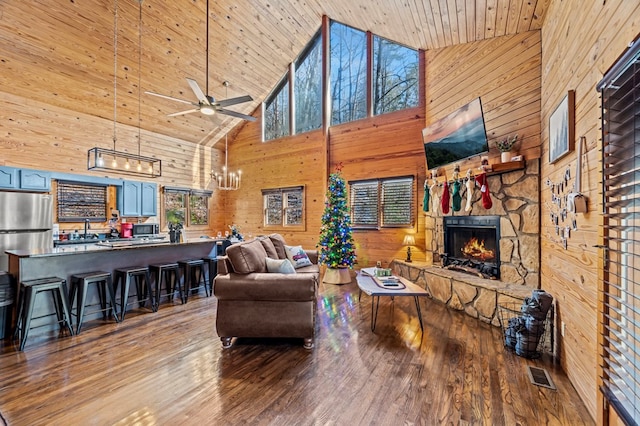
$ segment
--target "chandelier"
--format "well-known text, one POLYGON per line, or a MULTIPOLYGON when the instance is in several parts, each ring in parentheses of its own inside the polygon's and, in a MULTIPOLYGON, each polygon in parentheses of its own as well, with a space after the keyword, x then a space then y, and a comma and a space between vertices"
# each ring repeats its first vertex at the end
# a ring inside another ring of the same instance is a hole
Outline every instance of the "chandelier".
MULTIPOLYGON (((217 188, 221 190, 237 190, 240 188, 242 171, 240 169, 236 172, 230 172, 228 166, 228 132, 225 135, 225 162, 221 172, 211 172, 211 178, 217 180, 217 188)), ((223 86, 225 86, 226 96, 224 97, 228 98, 228 90, 229 82, 224 80, 223 86)))
POLYGON ((114 103, 113 126, 113 150, 96 147, 89 149, 87 156, 87 166, 88 170, 106 170, 121 173, 154 178, 161 176, 161 160, 149 157, 144 157, 140 155, 141 134, 141 65, 142 33, 142 4, 143 0, 137 0, 139 4, 138 61, 138 136, 137 143, 138 149, 137 155, 127 152, 116 150, 117 134, 116 135, 117 125, 117 44, 118 20, 118 9, 117 0, 114 3, 114 103))

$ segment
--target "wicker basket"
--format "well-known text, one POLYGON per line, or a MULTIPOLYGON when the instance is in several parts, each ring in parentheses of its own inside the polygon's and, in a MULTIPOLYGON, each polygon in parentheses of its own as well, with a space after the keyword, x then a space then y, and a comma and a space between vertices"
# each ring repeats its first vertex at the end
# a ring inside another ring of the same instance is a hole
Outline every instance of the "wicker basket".
POLYGON ((545 347, 545 342, 551 330, 552 313, 552 309, 549 310, 545 319, 541 320, 537 319, 531 315, 521 311, 522 306, 516 303, 510 303, 498 306, 500 324, 503 332, 505 347, 515 351, 517 355, 527 358, 537 358, 542 355, 542 351, 545 347))

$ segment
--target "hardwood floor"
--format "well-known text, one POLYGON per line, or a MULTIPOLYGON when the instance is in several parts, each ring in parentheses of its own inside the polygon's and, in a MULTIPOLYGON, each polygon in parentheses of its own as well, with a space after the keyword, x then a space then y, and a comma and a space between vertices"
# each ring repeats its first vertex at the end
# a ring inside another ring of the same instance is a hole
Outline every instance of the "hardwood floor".
POLYGON ((187 305, 162 303, 159 312, 130 311, 122 324, 87 322, 79 336, 43 335, 29 338, 24 352, 16 352, 16 343, 4 340, 0 345, 0 412, 7 425, 74 425, 247 424, 274 425, 315 425, 484 424, 489 425, 594 424, 566 376, 547 359, 531 361, 504 350, 500 330, 427 299, 421 299, 425 329, 422 337, 412 298, 382 299, 375 334, 370 331, 371 299, 364 294, 359 302, 356 284, 341 286, 320 284, 316 346, 311 352, 302 348, 302 340, 281 340, 237 339, 231 348, 224 351, 215 330, 216 300, 212 297, 190 297, 187 305), (559 390, 555 391, 535 386, 529 383, 525 367, 530 363, 547 369, 559 390))

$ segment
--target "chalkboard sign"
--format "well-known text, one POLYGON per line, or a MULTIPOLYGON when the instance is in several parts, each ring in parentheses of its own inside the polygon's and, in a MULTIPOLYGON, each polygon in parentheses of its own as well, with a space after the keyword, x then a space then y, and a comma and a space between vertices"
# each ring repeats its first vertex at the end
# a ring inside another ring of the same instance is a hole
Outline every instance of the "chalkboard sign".
POLYGON ((57 181, 57 208, 58 222, 82 222, 88 219, 92 222, 105 222, 107 219, 107 186, 102 185, 83 184, 72 182, 57 181))

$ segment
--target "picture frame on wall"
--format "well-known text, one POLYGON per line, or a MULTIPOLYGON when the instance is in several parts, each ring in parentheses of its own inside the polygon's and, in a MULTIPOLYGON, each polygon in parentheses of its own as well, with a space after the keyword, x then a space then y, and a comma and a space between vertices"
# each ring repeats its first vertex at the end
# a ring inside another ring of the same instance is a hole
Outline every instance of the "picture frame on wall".
POLYGON ((575 146, 575 91, 569 91, 557 106, 551 115, 549 121, 549 163, 553 164, 560 159, 574 150, 575 146))

